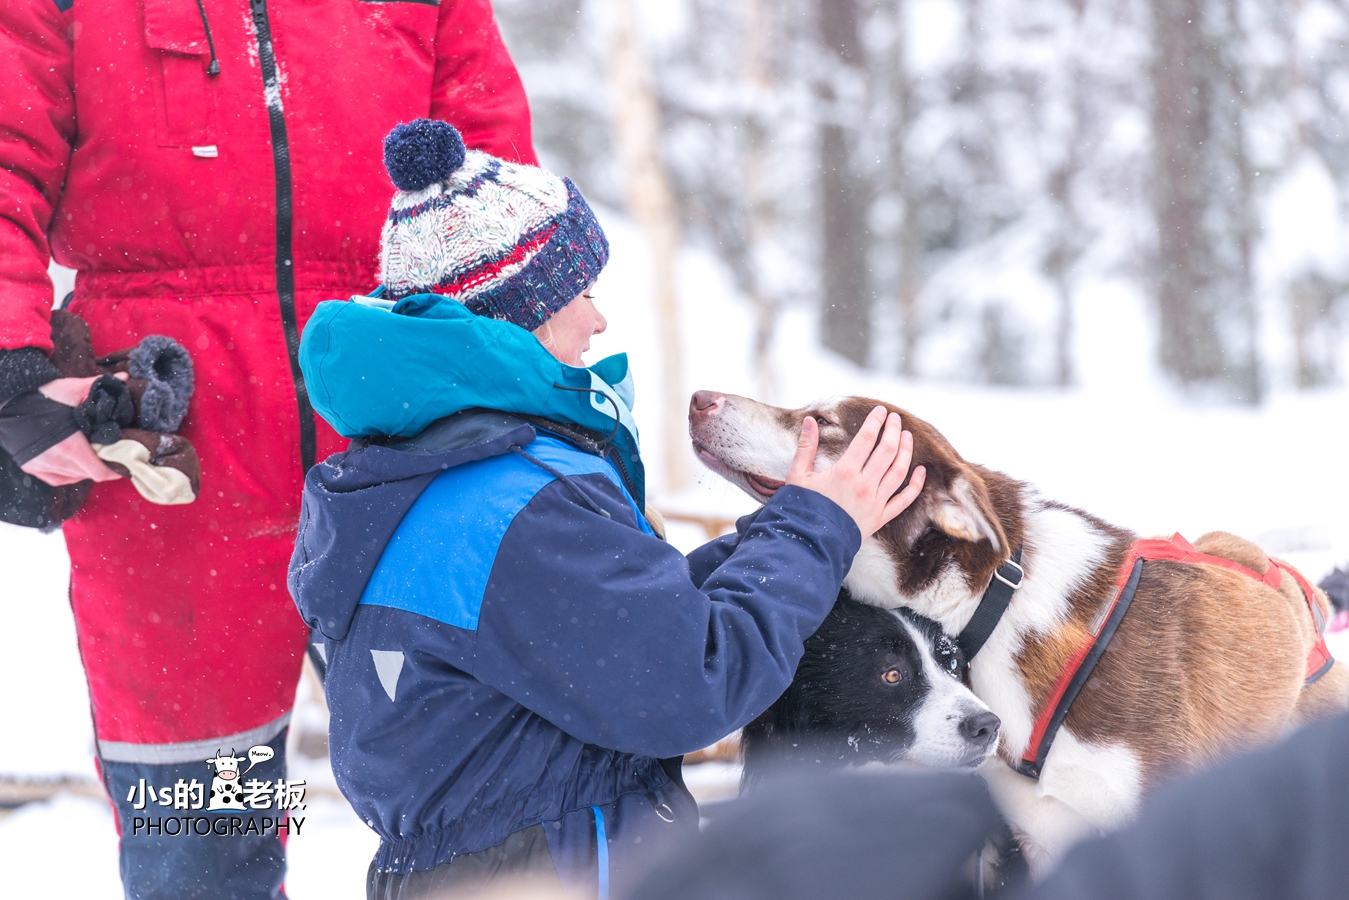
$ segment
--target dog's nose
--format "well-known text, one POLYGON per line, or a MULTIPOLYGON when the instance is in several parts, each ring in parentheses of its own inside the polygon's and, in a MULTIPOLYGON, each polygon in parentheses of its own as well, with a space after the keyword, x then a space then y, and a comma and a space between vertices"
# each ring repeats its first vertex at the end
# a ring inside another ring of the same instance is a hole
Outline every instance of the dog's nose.
POLYGON ((691 399, 689 413, 691 417, 695 415, 712 416, 719 414, 725 403, 725 395, 714 391, 699 390, 695 392, 691 399))
POLYGON ((985 710, 965 718, 960 724, 959 729, 963 737, 970 743, 982 748, 988 747, 996 741, 1000 727, 1000 719, 990 711, 985 710))

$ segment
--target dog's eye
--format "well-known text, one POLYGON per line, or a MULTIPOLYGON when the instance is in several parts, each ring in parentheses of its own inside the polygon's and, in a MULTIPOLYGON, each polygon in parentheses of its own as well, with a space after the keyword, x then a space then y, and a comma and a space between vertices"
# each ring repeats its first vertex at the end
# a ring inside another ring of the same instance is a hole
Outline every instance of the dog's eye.
POLYGON ((892 667, 883 673, 881 677, 883 681, 889 684, 897 684, 903 680, 903 673, 898 667, 892 667))
POLYGON ((822 427, 834 424, 830 420, 823 416, 818 414, 813 414, 812 416, 816 421, 818 425, 822 427))
POLYGON ((947 635, 942 635, 937 639, 936 646, 937 655, 940 661, 940 665, 947 670, 949 674, 959 677, 962 667, 963 659, 955 643, 947 635))

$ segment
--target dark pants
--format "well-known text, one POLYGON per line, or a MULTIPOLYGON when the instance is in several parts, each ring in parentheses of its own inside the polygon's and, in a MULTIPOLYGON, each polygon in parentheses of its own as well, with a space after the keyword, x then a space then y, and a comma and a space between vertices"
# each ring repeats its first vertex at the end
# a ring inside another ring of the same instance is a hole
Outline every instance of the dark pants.
POLYGON ((432 870, 403 873, 379 872, 372 861, 367 877, 367 900, 448 900, 476 893, 496 880, 520 878, 562 887, 549 850, 543 825, 537 824, 510 835, 502 844, 481 851, 455 856, 451 862, 443 864, 432 870))
POLYGON ((285 729, 268 743, 274 757, 250 766, 247 747, 221 747, 218 752, 243 757, 234 781, 253 792, 244 791, 246 809, 209 809, 215 765, 208 764, 209 751, 192 761, 166 764, 133 763, 99 760, 103 779, 114 808, 120 834, 120 869, 127 900, 284 900, 285 855, 282 837, 297 833, 296 820, 303 824, 304 809, 276 809, 276 782, 285 779, 285 729), (262 808, 262 783, 270 783, 266 808, 262 808), (168 804, 160 803, 168 789, 168 804))

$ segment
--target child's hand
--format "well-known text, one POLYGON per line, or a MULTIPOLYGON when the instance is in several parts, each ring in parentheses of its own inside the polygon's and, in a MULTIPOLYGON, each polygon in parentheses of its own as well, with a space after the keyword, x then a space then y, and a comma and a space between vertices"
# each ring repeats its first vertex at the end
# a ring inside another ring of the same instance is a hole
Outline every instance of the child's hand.
POLYGON ((913 451, 913 434, 903 430, 900 416, 878 405, 869 415, 843 455, 830 467, 819 472, 813 471, 819 436, 817 421, 811 417, 805 417, 794 458, 784 482, 819 492, 835 502, 853 518, 865 540, 911 505, 921 491, 925 478, 925 469, 921 466, 914 468, 912 478, 902 492, 896 493, 908 473, 913 451))

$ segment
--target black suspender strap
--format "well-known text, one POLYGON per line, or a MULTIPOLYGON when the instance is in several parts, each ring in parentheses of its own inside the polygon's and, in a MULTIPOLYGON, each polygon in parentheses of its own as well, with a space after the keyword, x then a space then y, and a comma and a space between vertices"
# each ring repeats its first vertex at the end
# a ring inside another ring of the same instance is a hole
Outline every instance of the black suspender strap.
POLYGON ((958 636, 956 642, 965 655, 967 662, 972 660, 989 638, 1009 605, 1012 595, 1020 586, 1024 578, 1024 571, 1019 563, 1022 555, 1022 547, 1018 546, 1009 560, 1002 563, 995 572, 971 620, 958 636))

